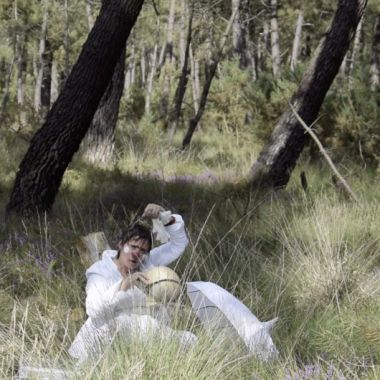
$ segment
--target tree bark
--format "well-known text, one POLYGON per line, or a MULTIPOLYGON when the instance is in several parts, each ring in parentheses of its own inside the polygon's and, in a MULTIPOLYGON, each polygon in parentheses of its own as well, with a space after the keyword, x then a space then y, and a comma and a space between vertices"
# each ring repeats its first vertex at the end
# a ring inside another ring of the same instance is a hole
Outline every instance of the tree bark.
POLYGON ((59 89, 59 79, 57 65, 57 60, 53 59, 55 58, 53 57, 52 67, 52 71, 51 88, 50 102, 51 102, 50 106, 57 100, 59 92, 58 87, 59 89))
POLYGON ((172 112, 170 112, 169 116, 168 125, 169 123, 168 133, 169 141, 172 141, 178 125, 181 113, 182 105, 184 97, 186 92, 188 80, 189 71, 188 69, 190 46, 192 38, 193 6, 188 17, 188 26, 186 42, 185 53, 183 65, 181 74, 175 94, 173 103, 174 103, 172 112))
POLYGON ((40 38, 39 45, 38 59, 36 63, 37 65, 37 75, 35 84, 34 101, 34 107, 36 112, 41 115, 41 110, 42 104, 41 106, 42 86, 43 78, 45 67, 46 48, 47 34, 48 10, 47 0, 44 0, 44 11, 41 29, 41 34, 40 38))
POLYGON ((299 10, 296 26, 295 34, 293 42, 290 66, 291 71, 294 72, 298 63, 298 57, 301 43, 302 29, 304 19, 303 14, 303 10, 299 10))
POLYGON ((379 88, 380 84, 380 14, 378 14, 375 22, 374 33, 372 43, 371 53, 370 74, 370 81, 371 91, 375 91, 379 88))
POLYGON ((83 142, 84 149, 83 158, 88 162, 95 165, 106 165, 112 162, 115 142, 114 132, 116 127, 118 117, 120 102, 124 88, 125 72, 125 61, 126 51, 125 47, 115 67, 112 78, 108 85, 106 90, 102 97, 93 119, 90 127, 83 142))
POLYGON ((20 165, 7 209, 8 216, 12 212, 24 215, 28 215, 48 211, 52 206, 62 180, 65 171, 88 129, 101 99, 112 77, 116 63, 119 59, 127 39, 141 9, 144 0, 108 0, 102 5, 100 13, 65 84, 63 89, 48 115, 46 121, 33 137, 29 148, 20 165))
POLYGON ((193 100, 194 112, 196 113, 198 112, 199 104, 200 93, 199 72, 199 62, 195 57, 193 52, 192 45, 190 45, 190 52, 189 50, 190 56, 191 69, 192 85, 192 92, 193 100))
POLYGON ((234 55, 238 57, 239 61, 239 67, 242 69, 250 68, 251 71, 253 67, 252 56, 250 49, 249 32, 249 21, 246 21, 250 19, 249 10, 249 0, 232 0, 232 13, 237 12, 234 23, 233 22, 232 33, 233 47, 234 55))
POLYGON ((153 89, 153 84, 157 69, 157 56, 159 47, 160 39, 160 33, 161 27, 159 14, 156 14, 156 42, 150 56, 150 70, 148 76, 146 89, 145 104, 145 114, 149 114, 151 110, 151 100, 153 89))
MULTIPOLYGON (((297 91, 290 101, 291 105, 309 127, 316 119, 326 94, 339 70, 340 66, 349 47, 350 42, 354 36, 356 28, 361 18, 366 5, 366 0, 339 0, 337 9, 329 29, 317 49, 317 53, 310 66, 304 75, 297 91)), ((308 137, 290 107, 281 117, 274 130, 268 142, 264 147, 251 170, 250 179, 252 186, 261 186, 274 188, 283 187, 288 183, 291 173, 302 150, 308 139, 308 137)))
POLYGON ((353 44, 349 67, 348 70, 348 80, 349 88, 352 89, 353 83, 353 74, 357 56, 360 50, 360 43, 362 32, 363 18, 362 18, 359 23, 357 27, 353 44))
POLYGON ((196 128, 202 116, 206 106, 208 96, 212 81, 214 77, 218 67, 220 61, 223 55, 225 45, 237 12, 235 11, 231 16, 231 17, 224 33, 220 44, 220 48, 209 70, 208 75, 205 82, 200 100, 198 110, 195 116, 190 120, 187 132, 183 140, 182 145, 182 150, 186 149, 189 145, 196 128))
POLYGON ((176 0, 170 0, 170 9, 168 22, 167 33, 167 38, 165 52, 164 64, 163 71, 164 75, 162 93, 160 101, 160 116, 166 119, 168 111, 169 104, 170 88, 172 79, 172 75, 174 63, 173 58, 173 36, 175 16, 175 10, 176 0))
POLYGON ((27 124, 27 116, 25 108, 25 93, 26 81, 27 59, 27 36, 25 30, 17 32, 16 48, 17 66, 17 103, 19 107, 19 116, 20 126, 23 127, 27 124))
POLYGON ((89 31, 93 28, 94 22, 93 8, 92 4, 92 0, 86 0, 86 12, 88 25, 89 31))
POLYGON ((272 68, 273 74, 276 78, 279 75, 281 62, 280 49, 279 31, 278 22, 277 10, 278 8, 277 4, 277 0, 271 0, 271 18, 270 22, 271 30, 270 28, 271 46, 272 68))
POLYGON ((42 64, 43 64, 42 68, 42 72, 41 93, 40 91, 41 99, 41 117, 44 119, 50 107, 51 101, 51 91, 52 73, 52 69, 53 53, 52 53, 50 41, 46 38, 45 45, 45 50, 43 54, 42 64))

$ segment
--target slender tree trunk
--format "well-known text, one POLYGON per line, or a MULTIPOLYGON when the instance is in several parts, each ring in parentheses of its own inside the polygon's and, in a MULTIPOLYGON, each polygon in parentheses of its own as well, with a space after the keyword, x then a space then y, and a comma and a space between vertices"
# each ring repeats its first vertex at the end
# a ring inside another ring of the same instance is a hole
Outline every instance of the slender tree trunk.
POLYGON ((235 20, 232 28, 233 46, 234 55, 238 57, 239 61, 239 65, 241 69, 249 69, 252 75, 255 76, 255 70, 254 68, 255 64, 253 56, 251 51, 252 47, 250 42, 249 33, 249 25, 250 13, 249 0, 232 0, 232 13, 237 12, 235 20))
POLYGON ((44 12, 42 24, 41 29, 41 34, 39 44, 39 50, 37 64, 37 74, 35 86, 34 99, 34 106, 35 110, 38 114, 42 115, 41 108, 41 95, 42 97, 41 91, 45 66, 44 57, 45 59, 46 53, 47 27, 48 17, 48 4, 46 0, 44 2, 44 12))
POLYGON ((142 86, 145 86, 146 84, 146 50, 144 46, 143 47, 141 53, 140 63, 141 73, 141 80, 142 86))
POLYGON ((271 48, 272 66, 273 74, 276 78, 279 75, 281 62, 280 49, 279 30, 278 23, 277 8, 278 8, 277 4, 277 0, 271 0, 271 18, 270 23, 271 27, 270 31, 271 43, 271 48))
POLYGON ((182 0, 181 3, 181 10, 180 21, 179 25, 180 31, 179 48, 180 54, 180 67, 184 67, 186 50, 186 43, 187 39, 186 37, 187 27, 186 22, 188 13, 188 7, 187 0, 182 0))
POLYGON ((374 33, 372 43, 371 53, 370 72, 370 81, 371 91, 375 91, 379 89, 380 83, 380 14, 378 14, 375 22, 374 33))
POLYGON ((352 89, 353 83, 353 78, 352 78, 356 61, 358 53, 359 53, 360 49, 360 43, 362 32, 363 18, 362 18, 359 23, 357 27, 353 44, 351 56, 350 60, 350 64, 348 70, 348 78, 349 88, 352 89))
POLYGON ((302 28, 304 20, 303 14, 303 10, 299 10, 296 26, 295 34, 293 42, 290 66, 291 71, 294 72, 298 63, 298 57, 301 44, 302 28))
POLYGON ((35 214, 36 211, 44 212, 50 209, 60 186, 64 172, 80 144, 90 125, 99 103, 113 75, 116 64, 119 59, 131 30, 142 7, 143 0, 108 0, 103 4, 99 15, 77 60, 56 102, 47 117, 46 121, 33 137, 29 148, 20 165, 7 209, 8 214, 13 212, 25 215, 35 214))
POLYGON ((160 18, 158 14, 156 16, 156 42, 150 57, 150 71, 148 75, 145 100, 145 114, 149 114, 151 110, 151 100, 153 89, 153 85, 154 79, 156 75, 157 69, 157 56, 159 47, 160 39, 160 31, 161 29, 160 18))
MULTIPOLYGON (((310 66, 304 75, 297 91, 290 101, 295 110, 307 125, 311 125, 316 119, 326 94, 339 70, 340 66, 349 47, 350 42, 355 35, 355 31, 364 11, 366 4, 366 0, 338 0, 338 7, 330 27, 324 38, 317 49, 316 55, 310 66)), ((286 186, 298 158, 308 138, 302 126, 298 121, 290 107, 280 118, 268 142, 261 152, 258 159, 251 169, 251 180, 252 186, 265 186, 274 188, 286 186)))
POLYGON ((24 127, 27 123, 27 116, 25 108, 25 94, 26 82, 27 60, 27 37, 25 31, 19 31, 18 34, 16 44, 17 70, 17 103, 19 107, 19 118, 21 127, 24 127))
POLYGON ((52 68, 52 72, 51 89, 50 102, 51 102, 50 106, 57 100, 59 92, 59 79, 57 65, 57 59, 56 61, 53 57, 52 68))
POLYGON ((131 87, 135 84, 136 72, 136 56, 135 45, 133 36, 131 36, 130 51, 129 57, 127 59, 127 72, 125 80, 125 95, 128 96, 130 92, 131 87))
POLYGON ((200 90, 199 89, 199 61, 195 59, 192 47, 192 45, 190 45, 190 52, 189 50, 190 56, 191 69, 192 85, 192 89, 193 103, 195 115, 198 111, 199 105, 200 90))
POLYGON ((9 98, 9 89, 14 67, 14 60, 9 64, 8 69, 8 71, 6 77, 3 89, 1 98, 0 111, 0 126, 3 121, 7 105, 9 98))
POLYGON ((105 92, 102 97, 89 129, 83 142, 84 148, 83 158, 91 164, 102 165, 107 165, 112 162, 115 140, 114 132, 116 127, 118 117, 120 102, 124 88, 125 72, 125 66, 126 50, 125 47, 115 67, 112 78, 105 92))
POLYGON ((91 30, 94 24, 94 18, 93 11, 92 0, 86 0, 86 12, 88 25, 89 31, 91 30))
POLYGON ((52 71, 52 66, 53 56, 50 41, 46 38, 45 45, 45 50, 43 54, 43 58, 42 61, 43 65, 42 70, 41 95, 41 117, 44 118, 50 108, 51 100, 51 93, 52 71))
POLYGON ((68 4, 68 0, 64 0, 64 25, 65 23, 64 30, 64 39, 63 43, 64 49, 64 65, 63 78, 63 82, 65 82, 67 77, 68 77, 70 70, 70 48, 69 27, 69 17, 68 4))
POLYGON ((178 125, 181 113, 181 110, 183 101, 187 87, 189 71, 188 67, 190 47, 192 36, 193 9, 193 8, 192 6, 190 13, 188 17, 188 26, 186 42, 185 53, 183 65, 181 74, 176 91, 174 99, 174 104, 173 109, 169 116, 168 125, 169 123, 169 128, 168 133, 169 141, 172 141, 178 125))
POLYGON ((173 54, 173 36, 175 16, 175 10, 176 0, 170 0, 170 9, 168 23, 167 34, 166 49, 164 65, 163 71, 164 73, 162 93, 160 101, 160 116, 165 118, 168 112, 170 92, 170 88, 172 79, 172 75, 174 67, 173 54))
POLYGON ((207 100, 212 81, 214 77, 217 70, 218 65, 223 55, 224 50, 228 36, 232 27, 233 22, 237 12, 235 11, 232 15, 227 26, 222 39, 219 50, 209 70, 209 73, 204 86, 200 100, 198 110, 195 116, 190 120, 188 129, 182 143, 182 150, 186 149, 190 143, 193 135, 198 124, 204 112, 207 102, 207 100))

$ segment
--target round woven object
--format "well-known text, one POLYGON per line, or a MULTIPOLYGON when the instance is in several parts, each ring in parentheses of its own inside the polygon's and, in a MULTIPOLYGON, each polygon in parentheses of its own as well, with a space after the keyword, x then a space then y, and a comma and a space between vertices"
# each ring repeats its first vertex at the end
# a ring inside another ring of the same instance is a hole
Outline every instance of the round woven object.
POLYGON ((148 279, 147 287, 148 295, 153 298, 155 302, 162 303, 167 303, 176 299, 179 295, 181 286, 180 283, 180 279, 176 272, 169 268, 162 266, 158 266, 160 267, 155 267, 148 271, 144 272, 144 274, 148 279))

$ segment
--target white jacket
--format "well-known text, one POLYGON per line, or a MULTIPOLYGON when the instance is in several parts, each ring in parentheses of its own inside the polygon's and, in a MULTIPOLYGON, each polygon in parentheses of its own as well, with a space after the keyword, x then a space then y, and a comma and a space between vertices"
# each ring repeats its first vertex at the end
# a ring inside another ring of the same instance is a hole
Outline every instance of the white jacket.
MULTIPOLYGON (((136 287, 124 291, 120 290, 122 276, 113 260, 118 251, 107 250, 102 253, 102 259, 92 265, 86 272, 87 281, 86 288, 86 312, 89 317, 78 333, 68 351, 73 357, 83 359, 88 356, 89 351, 98 352, 101 346, 105 341, 110 340, 115 328, 109 324, 120 320, 119 316, 123 315, 123 326, 127 325, 131 327, 142 328, 135 323, 143 323, 146 330, 146 322, 155 329, 158 323, 153 318, 141 315, 136 315, 135 310, 144 310, 146 299, 145 293, 136 287), (125 318, 129 319, 127 324, 125 318)), ((153 249, 139 270, 145 271, 155 266, 167 266, 181 256, 189 242, 185 232, 183 218, 179 215, 173 215, 176 221, 172 225, 165 227, 170 237, 170 241, 153 249)))

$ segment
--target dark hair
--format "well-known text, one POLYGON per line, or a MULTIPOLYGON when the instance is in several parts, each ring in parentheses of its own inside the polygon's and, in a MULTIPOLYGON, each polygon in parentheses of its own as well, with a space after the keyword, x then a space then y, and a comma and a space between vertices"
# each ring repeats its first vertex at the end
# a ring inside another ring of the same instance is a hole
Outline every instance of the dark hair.
MULTIPOLYGON (((120 243, 123 245, 132 239, 140 240, 145 240, 148 244, 148 250, 150 251, 152 247, 152 237, 151 230, 147 227, 141 224, 135 223, 134 223, 126 230, 122 232, 120 243)), ((120 255, 120 250, 119 248, 116 258, 118 259, 120 255)))

